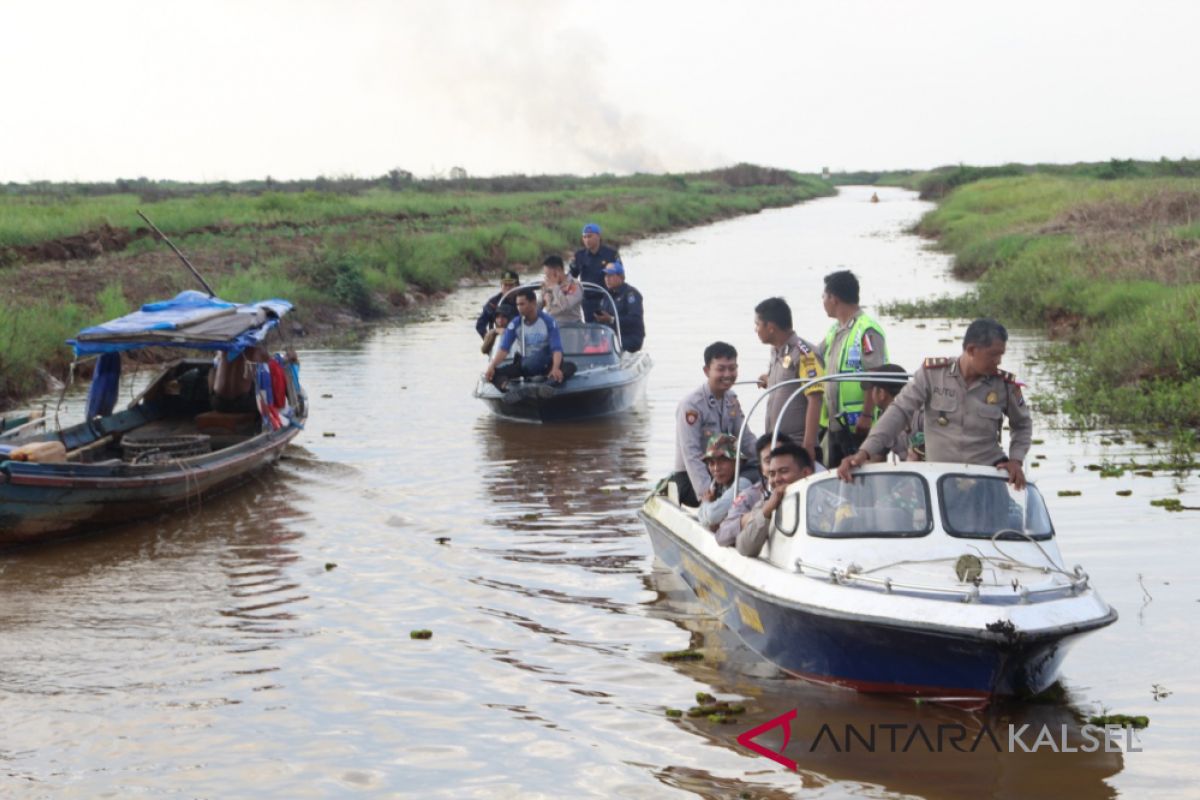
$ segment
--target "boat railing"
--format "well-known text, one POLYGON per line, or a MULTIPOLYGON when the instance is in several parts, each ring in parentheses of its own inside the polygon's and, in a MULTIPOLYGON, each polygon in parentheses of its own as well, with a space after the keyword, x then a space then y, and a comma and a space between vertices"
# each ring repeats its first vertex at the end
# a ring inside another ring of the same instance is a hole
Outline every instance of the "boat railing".
MULTIPOLYGON (((842 568, 820 565, 797 558, 794 562, 796 573, 815 578, 824 578, 836 585, 851 585, 858 584, 863 588, 870 587, 879 588, 889 594, 898 591, 928 594, 946 594, 959 597, 965 603, 982 602, 983 596, 978 585, 963 588, 903 582, 862 574, 862 568, 855 564, 842 568)), ((1036 601, 1041 595, 1052 595, 1067 592, 1077 595, 1089 587, 1089 575, 1077 564, 1072 574, 1062 570, 1056 570, 1068 578, 1069 584, 1032 589, 1017 585, 1013 586, 1014 593, 1021 605, 1036 601)))
MULTIPOLYGON (((795 387, 783 405, 773 428, 771 444, 773 450, 779 437, 779 431, 787 410, 796 397, 814 385, 822 383, 860 382, 865 379, 875 383, 905 383, 913 376, 906 374, 902 375, 894 372, 856 372, 852 373, 835 373, 813 378, 798 378, 786 380, 766 388, 744 416, 737 436, 737 452, 741 452, 741 444, 754 411, 773 393, 785 387, 795 387)), ((740 470, 740 458, 735 464, 735 472, 732 485, 738 485, 740 470)), ((746 384, 758 382, 746 381, 735 385, 746 384)))

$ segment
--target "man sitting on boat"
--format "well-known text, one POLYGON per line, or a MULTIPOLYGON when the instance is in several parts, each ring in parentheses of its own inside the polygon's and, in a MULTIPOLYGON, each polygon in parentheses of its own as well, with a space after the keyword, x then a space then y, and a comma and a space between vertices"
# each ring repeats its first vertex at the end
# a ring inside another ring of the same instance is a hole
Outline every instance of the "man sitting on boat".
POLYGON ((509 381, 519 377, 547 376, 551 387, 559 385, 576 372, 574 363, 563 361, 563 349, 558 326, 550 315, 540 309, 535 291, 528 287, 517 290, 516 310, 519 316, 510 322, 503 335, 499 348, 493 356, 485 372, 485 378, 503 392, 507 389, 509 381), (501 366, 515 345, 520 347, 510 364, 501 366))
POLYGON ((733 482, 737 457, 736 438, 728 434, 714 434, 709 440, 703 459, 708 467, 712 481, 702 496, 697 515, 698 521, 709 530, 716 531, 727 515, 735 497, 751 487, 753 483, 744 473, 739 476, 737 486, 733 486, 733 482))
POLYGON ((543 305, 545 310, 558 324, 578 322, 583 322, 583 288, 575 278, 567 274, 562 258, 556 255, 551 255, 544 258, 543 305))
MULTIPOLYGON (((766 474, 770 453, 773 448, 772 434, 763 434, 755 443, 755 451, 759 456, 760 474, 754 479, 749 487, 737 493, 725 517, 716 530, 716 540, 719 545, 725 547, 734 547, 737 535, 740 531, 742 518, 765 498, 769 490, 768 480, 766 474)), ((786 438, 780 438, 774 446, 790 443, 786 438)))
MULTIPOLYGON (((738 376, 737 351, 732 345, 719 341, 708 346, 704 352, 706 382, 679 402, 676 413, 676 448, 675 471, 671 478, 678 488, 679 503, 694 507, 699 505, 699 498, 709 487, 711 477, 702 459, 709 438, 718 433, 727 433, 736 437, 740 434, 744 416, 732 387, 738 376)), ((741 453, 748 463, 754 462, 753 435, 748 429, 741 442, 741 453)))
POLYGON ((813 474, 814 466, 810 456, 804 448, 792 443, 777 446, 770 453, 767 469, 771 494, 741 518, 741 529, 736 538, 736 546, 739 553, 748 557, 757 557, 769 537, 771 521, 786 493, 786 487, 813 474))
POLYGON ((991 319, 976 319, 968 328, 963 337, 963 351, 958 358, 928 358, 881 418, 876 422, 861 449, 837 468, 839 477, 846 481, 853 481, 852 468, 862 465, 873 455, 883 453, 916 412, 923 411, 926 454, 928 461, 991 465, 1006 472, 1013 487, 1018 491, 1025 487, 1023 462, 1032 443, 1032 419, 1015 376, 997 368, 1006 350, 1007 332, 1003 325, 991 319), (1000 445, 1002 421, 1006 415, 1010 423, 1010 449, 1007 455, 1000 445))
POLYGON ((504 328, 496 323, 495 316, 500 303, 512 303, 513 299, 509 293, 519 285, 519 274, 512 270, 504 270, 501 275, 501 291, 493 296, 485 303, 476 323, 476 329, 481 338, 485 337, 488 331, 494 328, 504 328))
POLYGON ((481 352, 487 356, 491 356, 499 339, 501 334, 512 320, 517 316, 515 306, 508 302, 504 302, 497 307, 494 318, 495 326, 488 330, 481 345, 481 352))
POLYGON ((604 282, 616 306, 616 318, 605 310, 597 310, 595 314, 596 321, 616 328, 620 336, 622 349, 627 352, 638 352, 642 347, 645 335, 643 307, 643 298, 639 291, 625 282, 625 270, 621 261, 615 261, 604 267, 604 282))

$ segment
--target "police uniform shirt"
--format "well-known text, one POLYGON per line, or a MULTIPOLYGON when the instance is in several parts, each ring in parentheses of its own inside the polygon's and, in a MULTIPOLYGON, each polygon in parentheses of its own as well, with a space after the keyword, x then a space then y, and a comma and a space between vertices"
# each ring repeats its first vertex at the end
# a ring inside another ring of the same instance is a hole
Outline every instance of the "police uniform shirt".
POLYGON ((572 277, 567 277, 562 284, 544 286, 543 292, 545 300, 544 306, 546 311, 560 324, 572 322, 582 322, 584 318, 581 304, 583 299, 583 292, 579 282, 572 277))
POLYGON ((978 378, 969 388, 963 378, 957 358, 930 358, 925 361, 885 413, 873 426, 862 448, 873 454, 880 454, 908 424, 916 411, 924 409, 924 425, 927 461, 992 465, 1008 460, 1023 462, 1032 443, 1032 419, 1018 383, 1011 373, 1000 371, 995 375, 978 378), (1007 456, 999 443, 1002 422, 1005 415, 1009 418, 1010 448, 1007 456))
POLYGON ((608 264, 620 260, 617 251, 607 245, 601 244, 596 253, 592 253, 585 248, 578 249, 575 254, 569 270, 570 274, 584 282, 604 286, 603 268, 608 264))
POLYGON ((623 349, 630 352, 639 351, 643 343, 645 335, 643 313, 643 300, 639 291, 627 283, 623 283, 615 290, 609 291, 617 307, 619 331, 621 336, 623 349))
MULTIPOLYGON (((827 353, 824 339, 816 347, 817 353, 829 374, 839 372, 843 345, 848 348, 852 343, 844 341, 858 320, 858 313, 843 325, 839 325, 827 353)), ((861 350, 861 371, 872 371, 886 363, 886 344, 881 332, 873 328, 866 330, 863 342, 859 343, 861 350)), ((837 418, 839 406, 839 388, 841 384, 835 381, 828 381, 825 388, 825 400, 828 416, 828 425, 830 430, 839 430, 842 426, 837 418)))
MULTIPOLYGON (((767 388, 772 387, 788 380, 798 379, 807 380, 820 377, 825 373, 822 364, 816 353, 816 348, 794 332, 786 343, 778 347, 772 347, 767 376, 767 388)), ((779 428, 780 437, 790 437, 795 444, 802 444, 805 430, 806 414, 809 397, 823 392, 825 388, 822 383, 817 383, 804 390, 802 394, 791 400, 784 419, 779 428)), ((768 394, 766 405, 766 433, 772 433, 784 405, 801 384, 791 385, 768 394)))
MULTIPOLYGON (((716 433, 726 433, 737 437, 740 432, 744 416, 735 392, 730 389, 719 399, 714 396, 706 382, 683 399, 677 407, 675 472, 686 470, 697 498, 704 493, 711 482, 711 477, 702 457, 708 438, 716 433)), ((748 429, 741 440, 740 453, 743 459, 751 461, 755 460, 754 445, 757 437, 748 429)))

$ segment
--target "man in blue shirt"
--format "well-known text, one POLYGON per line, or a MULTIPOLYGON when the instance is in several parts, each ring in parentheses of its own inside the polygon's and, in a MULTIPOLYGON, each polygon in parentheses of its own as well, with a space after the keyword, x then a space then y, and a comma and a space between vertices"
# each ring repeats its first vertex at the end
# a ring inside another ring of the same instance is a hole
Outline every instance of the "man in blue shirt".
MULTIPOLYGON (((582 230, 582 242, 584 247, 576 251, 570 267, 570 273, 584 282, 599 285, 604 284, 604 269, 608 264, 620 260, 617 251, 610 247, 601 243, 601 229, 597 223, 587 223, 582 230)), ((600 308, 602 292, 586 288, 583 301, 585 321, 590 322, 595 321, 595 313, 600 308)))
POLYGON ((577 371, 573 363, 563 361, 563 350, 558 326, 552 317, 540 309, 535 290, 527 287, 517 290, 516 307, 518 315, 505 329, 500 345, 485 371, 485 379, 491 382, 501 391, 506 391, 509 381, 518 377, 546 376, 550 387, 559 385, 577 371), (512 362, 503 366, 499 366, 514 349, 514 345, 517 349, 512 362))
POLYGON ((622 262, 618 260, 611 263, 603 270, 606 286, 616 305, 616 319, 604 309, 595 312, 595 321, 611 326, 616 326, 620 335, 623 350, 629 352, 638 352, 643 345, 645 334, 643 312, 643 299, 639 291, 625 282, 625 272, 622 262))

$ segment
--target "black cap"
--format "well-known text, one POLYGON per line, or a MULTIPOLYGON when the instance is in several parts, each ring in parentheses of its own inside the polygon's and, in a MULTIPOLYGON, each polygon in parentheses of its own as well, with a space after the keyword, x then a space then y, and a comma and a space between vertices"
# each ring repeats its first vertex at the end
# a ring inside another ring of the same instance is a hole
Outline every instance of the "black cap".
POLYGON ((510 282, 518 284, 521 282, 518 273, 513 270, 506 270, 501 273, 501 282, 510 282))
POLYGON ((496 312, 496 316, 503 316, 509 319, 514 318, 517 314, 517 310, 513 304, 505 302, 499 305, 496 312))

